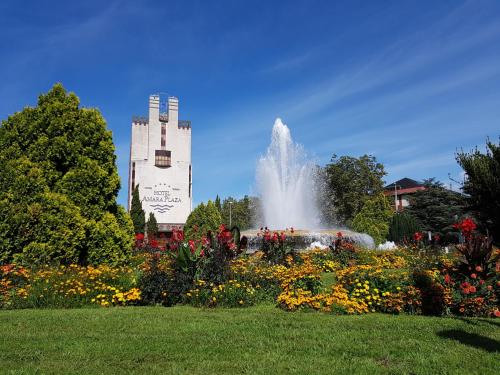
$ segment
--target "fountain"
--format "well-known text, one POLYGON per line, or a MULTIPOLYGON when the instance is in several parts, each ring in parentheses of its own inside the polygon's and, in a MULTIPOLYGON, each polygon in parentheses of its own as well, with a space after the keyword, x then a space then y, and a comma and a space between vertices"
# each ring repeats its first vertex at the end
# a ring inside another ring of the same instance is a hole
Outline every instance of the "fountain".
MULTIPOLYGON (((266 227, 272 230, 282 231, 286 228, 294 228, 293 233, 289 230, 288 235, 293 237, 293 244, 298 250, 314 246, 325 247, 332 243, 339 231, 346 237, 368 248, 374 248, 374 241, 369 235, 357 233, 343 228, 333 228, 326 229, 321 227, 317 203, 315 181, 315 164, 309 160, 302 146, 293 142, 289 128, 279 118, 275 121, 272 131, 271 143, 266 152, 258 161, 256 172, 256 183, 260 198, 261 207, 261 221, 258 227, 266 227)), ((249 239, 249 250, 255 250, 259 244, 258 231, 253 230, 243 232, 249 239)))

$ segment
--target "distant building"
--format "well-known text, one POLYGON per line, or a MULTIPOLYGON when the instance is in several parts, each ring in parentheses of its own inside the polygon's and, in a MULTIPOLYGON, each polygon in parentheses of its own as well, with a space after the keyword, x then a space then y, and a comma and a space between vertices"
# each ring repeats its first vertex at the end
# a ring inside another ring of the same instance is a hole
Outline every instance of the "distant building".
POLYGON ((168 97, 168 101, 160 103, 160 95, 150 95, 149 100, 149 117, 133 117, 129 169, 128 206, 130 210, 133 188, 139 184, 139 194, 147 219, 150 212, 153 212, 158 222, 160 232, 168 232, 177 227, 183 227, 192 209, 192 176, 191 153, 191 122, 178 119, 178 99, 174 97, 168 97), (165 108, 162 112, 159 107, 165 108))
POLYGON ((424 190, 427 188, 422 183, 409 178, 404 178, 395 182, 384 187, 384 194, 387 196, 392 198, 391 202, 395 210, 400 211, 406 207, 410 205, 410 196, 418 191, 424 190))

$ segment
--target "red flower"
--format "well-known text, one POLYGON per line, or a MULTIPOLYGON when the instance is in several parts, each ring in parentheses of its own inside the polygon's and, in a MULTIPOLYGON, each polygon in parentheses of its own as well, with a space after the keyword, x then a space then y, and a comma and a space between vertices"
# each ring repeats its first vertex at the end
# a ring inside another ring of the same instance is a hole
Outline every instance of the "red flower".
POLYGON ((278 242, 279 236, 277 232, 274 232, 273 234, 272 241, 274 242, 278 242))
POLYGON ((221 224, 219 227, 219 232, 222 232, 226 230, 226 228, 224 224, 221 224))
POLYGON ((471 293, 475 293, 477 291, 475 286, 470 286, 469 288, 469 292, 471 293))
POLYGON ((447 273, 444 278, 445 283, 449 284, 449 282, 450 284, 452 280, 451 278, 447 273))
POLYGON ((440 241, 440 237, 439 234, 435 234, 433 237, 435 243, 438 243, 440 241))
POLYGON ((190 240, 188 241, 191 253, 194 253, 195 251, 195 242, 194 240, 190 240))
POLYGON ((416 232, 415 234, 414 232, 413 239, 418 242, 422 240, 423 236, 424 235, 420 232, 416 232))
POLYGON ((269 231, 266 231, 264 234, 264 240, 266 241, 270 241, 271 237, 269 231))
POLYGON ((135 239, 138 241, 140 241, 144 240, 144 234, 142 233, 138 233, 135 235, 135 239))
POLYGON ((482 285, 486 282, 485 281, 481 279, 479 282, 481 286, 482 285))
POLYGON ((500 317, 500 310, 495 310, 494 313, 495 318, 496 317, 500 317))
POLYGON ((472 233, 477 227, 477 226, 474 221, 470 218, 466 218, 460 222, 453 225, 454 228, 460 230, 463 236, 467 239, 471 237, 472 233))
POLYGON ((281 236, 280 238, 282 242, 284 242, 286 238, 286 236, 284 232, 283 233, 282 231, 281 236))
POLYGON ((339 238, 342 238, 343 236, 342 232, 339 231, 337 234, 338 239, 339 238))
POLYGON ((203 246, 208 246, 209 244, 209 239, 208 241, 207 237, 203 236, 201 240, 203 246))
POLYGON ((174 229, 172 233, 172 239, 177 242, 183 241, 184 239, 184 235, 183 231, 176 229, 174 229))
POLYGON ((150 241, 150 246, 154 248, 157 248, 158 246, 158 241, 154 239, 150 241))

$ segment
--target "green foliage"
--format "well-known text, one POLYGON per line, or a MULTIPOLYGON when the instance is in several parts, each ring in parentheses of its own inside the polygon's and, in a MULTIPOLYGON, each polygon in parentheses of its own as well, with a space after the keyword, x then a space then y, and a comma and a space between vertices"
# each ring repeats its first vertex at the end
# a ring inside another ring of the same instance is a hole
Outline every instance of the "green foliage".
POLYGON ((149 215, 148 222, 147 220, 146 226, 149 239, 150 238, 154 238, 157 236, 158 232, 158 225, 155 215, 154 217, 154 213, 151 212, 149 215))
POLYGON ((435 234, 438 233, 445 242, 452 241, 455 237, 453 224, 466 213, 466 199, 462 194, 446 189, 441 182, 430 179, 424 181, 425 190, 418 191, 411 196, 410 206, 404 210, 416 219, 423 231, 430 231, 435 234))
POLYGON ((68 263, 78 261, 82 263, 96 261, 87 259, 92 250, 88 247, 97 242, 95 237, 103 231, 94 229, 109 225, 106 235, 121 239, 117 246, 108 246, 104 253, 109 254, 116 252, 111 258, 98 257, 101 261, 114 263, 118 259, 126 259, 132 243, 133 233, 127 225, 126 215, 115 202, 120 185, 116 165, 111 132, 106 129, 106 123, 97 109, 79 108, 79 100, 73 93, 69 93, 58 83, 46 94, 40 95, 37 107, 28 107, 4 120, 0 126, 0 243, 0 262, 9 262, 16 258, 19 262, 40 264, 51 262, 68 263))
POLYGON ((220 213, 213 202, 209 200, 206 205, 203 203, 199 204, 189 215, 184 228, 186 237, 190 239, 200 239, 210 231, 214 233, 217 231, 222 222, 222 218, 220 213))
POLYGON ((421 227, 418 224, 416 220, 409 212, 403 211, 395 214, 391 219, 389 227, 388 240, 393 241, 397 243, 407 242, 411 240, 414 233, 421 231, 421 227))
POLYGON ((364 155, 358 158, 347 156, 343 156, 339 158, 335 155, 332 156, 331 163, 326 165, 320 172, 321 187, 320 190, 320 206, 323 207, 322 213, 324 222, 328 224, 336 224, 341 223, 350 224, 356 215, 362 208, 366 199, 383 191, 383 182, 382 178, 386 175, 383 164, 377 162, 375 157, 370 155, 364 155))
POLYGON ((231 197, 225 198, 222 203, 220 211, 222 216, 222 221, 225 225, 229 227, 236 226, 243 230, 249 229, 252 225, 253 218, 252 201, 250 197, 245 195, 242 199, 238 200, 231 197))
POLYGON ((459 152, 456 157, 457 161, 466 173, 467 178, 464 183, 463 190, 468 196, 468 203, 473 211, 474 211, 493 237, 496 243, 500 243, 500 146, 488 140, 486 153, 484 154, 477 149, 469 153, 459 152))
POLYGON ((148 267, 141 275, 138 281, 138 287, 141 291, 141 300, 144 305, 167 305, 171 303, 168 293, 172 289, 172 278, 166 270, 161 266, 159 257, 151 257, 148 261, 148 267))
POLYGON ((378 193, 378 194, 366 200, 361 210, 354 218, 352 222, 352 226, 354 230, 368 234, 373 237, 374 240, 377 245, 385 241, 386 238, 389 231, 389 222, 393 214, 392 210, 386 196, 382 193, 378 193))
POLYGON ((222 210, 222 207, 220 197, 217 195, 214 203, 219 212, 223 211, 222 210))
POLYGON ((198 264, 198 278, 211 282, 218 283, 223 283, 229 279, 231 274, 231 261, 233 260, 247 248, 247 237, 240 237, 240 232, 237 227, 233 227, 231 231, 223 227, 216 235, 213 232, 206 240, 206 245, 203 250, 203 256, 198 264))
POLYGON ((133 190, 132 195, 132 199, 130 209, 130 214, 133 224, 135 233, 144 233, 145 225, 146 221, 145 216, 145 211, 143 210, 139 195, 139 185, 136 185, 133 190))

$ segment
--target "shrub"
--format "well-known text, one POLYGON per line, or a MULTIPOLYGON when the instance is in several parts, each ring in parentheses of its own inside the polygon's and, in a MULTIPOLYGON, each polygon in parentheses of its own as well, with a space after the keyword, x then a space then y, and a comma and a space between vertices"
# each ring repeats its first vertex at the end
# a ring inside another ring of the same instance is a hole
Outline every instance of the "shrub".
POLYGON ((247 241, 246 237, 240 237, 240 232, 238 228, 234 227, 230 230, 226 229, 223 224, 219 227, 219 231, 216 236, 209 232, 206 239, 202 239, 203 255, 200 260, 198 276, 200 279, 207 280, 214 283, 223 283, 229 279, 231 275, 231 261, 234 259, 246 249, 247 241))
POLYGON ((388 239, 389 241, 393 241, 397 243, 409 243, 411 240, 414 233, 422 231, 416 220, 411 214, 404 212, 398 212, 391 218, 389 226, 388 239))
POLYGON ((141 298, 139 290, 136 286, 136 272, 129 267, 114 268, 104 265, 96 267, 90 266, 84 267, 73 264, 68 266, 50 267, 45 267, 35 270, 31 270, 21 267, 11 265, 0 268, 0 285, 10 285, 10 289, 3 293, 3 303, 0 299, 0 305, 10 308, 69 308, 93 305, 108 306, 137 304, 141 298))
POLYGON ((343 237, 342 233, 338 232, 335 240, 332 245, 329 246, 330 252, 332 254, 333 260, 337 262, 341 265, 345 267, 354 263, 358 258, 358 253, 352 241, 349 240, 343 237))
POLYGON ((76 95, 68 92, 58 83, 47 93, 40 96, 36 107, 27 107, 4 120, 0 126, 0 221, 0 262, 10 262, 15 258, 27 264, 38 265, 46 263, 56 263, 69 264, 75 262, 86 263, 96 261, 87 258, 91 250, 88 246, 99 242, 103 229, 90 229, 96 226, 100 228, 112 223, 114 238, 122 238, 120 244, 129 248, 108 245, 106 249, 99 249, 106 257, 117 251, 109 262, 114 263, 116 258, 123 258, 130 249, 133 233, 127 226, 121 227, 127 214, 120 208, 116 201, 120 183, 116 165, 112 135, 98 110, 82 108, 76 95))
POLYGON ((209 200, 206 205, 202 203, 200 204, 192 211, 188 217, 184 228, 186 237, 190 239, 198 240, 205 236, 209 232, 216 233, 222 222, 222 218, 220 213, 213 202, 209 200))
POLYGON ((264 258, 272 264, 284 264, 288 256, 295 257, 295 252, 293 248, 286 243, 286 234, 282 232, 280 235, 277 231, 271 234, 271 231, 266 228, 263 232, 259 232, 258 236, 261 236, 262 240, 261 248, 264 254, 264 258))
POLYGON ((369 234, 374 239, 376 246, 386 240, 389 230, 389 222, 393 214, 389 203, 386 197, 383 193, 381 193, 366 200, 360 212, 356 214, 352 222, 353 229, 360 232, 369 234))
POLYGON ((254 305, 258 301, 259 297, 258 289, 254 288, 250 283, 242 282, 235 280, 229 280, 223 284, 208 283, 203 280, 197 280, 195 288, 186 293, 186 302, 194 306, 199 306, 214 307, 218 306, 227 307, 245 307, 254 305))

